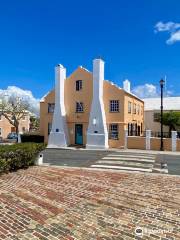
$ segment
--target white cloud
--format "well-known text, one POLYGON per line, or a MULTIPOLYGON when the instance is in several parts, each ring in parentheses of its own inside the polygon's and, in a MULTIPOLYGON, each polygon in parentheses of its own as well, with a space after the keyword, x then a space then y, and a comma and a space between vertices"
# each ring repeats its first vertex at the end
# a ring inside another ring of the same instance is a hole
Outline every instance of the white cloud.
POLYGON ((168 32, 170 35, 169 39, 165 42, 168 44, 169 44, 169 45, 174 43, 180 41, 180 23, 170 22, 164 23, 160 21, 160 22, 157 23, 154 28, 156 33, 161 32, 168 32))
POLYGON ((180 30, 177 31, 172 33, 171 34, 170 38, 165 42, 168 44, 172 44, 178 41, 180 41, 180 30))
POLYGON ((146 98, 157 97, 159 96, 157 88, 155 85, 146 83, 147 84, 137 86, 132 90, 133 94, 134 94, 141 98, 146 98))
POLYGON ((165 23, 164 23, 160 21, 161 22, 158 22, 155 26, 155 30, 156 32, 169 31, 169 32, 174 31, 179 28, 180 28, 180 23, 169 22, 165 23))
MULTIPOLYGON (((140 98, 144 99, 145 98, 151 98, 160 97, 160 87, 158 87, 152 84, 146 83, 147 84, 136 86, 133 90, 132 88, 132 93, 139 97, 140 98)), ((164 97, 168 97, 173 95, 173 91, 171 90, 166 90, 166 88, 164 85, 164 97)))
POLYGON ((6 96, 9 97, 19 97, 24 101, 29 103, 30 108, 29 110, 37 115, 39 115, 39 99, 37 99, 33 96, 32 92, 28 90, 24 90, 18 87, 14 86, 8 86, 8 88, 6 89, 0 89, 0 97, 6 96))

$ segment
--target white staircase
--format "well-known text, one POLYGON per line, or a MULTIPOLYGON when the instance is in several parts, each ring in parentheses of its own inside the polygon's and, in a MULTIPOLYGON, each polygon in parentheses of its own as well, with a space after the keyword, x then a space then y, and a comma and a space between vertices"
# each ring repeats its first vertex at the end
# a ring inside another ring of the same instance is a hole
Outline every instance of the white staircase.
POLYGON ((144 172, 152 172, 152 170, 155 160, 156 155, 154 154, 143 153, 139 152, 137 153, 125 152, 121 152, 117 151, 117 152, 110 153, 104 157, 100 160, 96 161, 92 166, 91 164, 91 168, 96 168, 120 170, 144 172))

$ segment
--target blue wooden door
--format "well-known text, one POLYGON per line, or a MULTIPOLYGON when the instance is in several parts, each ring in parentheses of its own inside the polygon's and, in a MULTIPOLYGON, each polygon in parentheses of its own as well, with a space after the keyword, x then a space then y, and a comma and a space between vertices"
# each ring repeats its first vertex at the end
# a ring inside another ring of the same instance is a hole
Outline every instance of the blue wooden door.
POLYGON ((83 145, 83 125, 81 124, 75 124, 75 144, 82 145, 83 145))

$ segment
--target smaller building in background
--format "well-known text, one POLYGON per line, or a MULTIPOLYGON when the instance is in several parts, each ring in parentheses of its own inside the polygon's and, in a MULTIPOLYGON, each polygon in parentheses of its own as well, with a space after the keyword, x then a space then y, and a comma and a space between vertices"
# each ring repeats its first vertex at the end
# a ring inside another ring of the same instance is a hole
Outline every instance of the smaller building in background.
MULTIPOLYGON (((8 134, 13 132, 17 132, 16 131, 15 127, 11 124, 9 122, 3 115, 0 115, 0 138, 4 138, 3 139, 7 138, 8 134)), ((19 127, 19 131, 20 133, 24 133, 29 131, 30 123, 30 115, 28 112, 20 121, 19 127)))
MULTIPOLYGON (((153 131, 154 132, 160 132, 161 130, 160 122, 158 121, 160 113, 161 99, 159 98, 146 98, 148 99, 144 99, 144 104, 145 114, 144 113, 145 120, 145 129, 148 129, 153 131)), ((175 111, 180 112, 180 97, 165 97, 163 100, 163 106, 164 112, 175 111)), ((169 131, 169 127, 167 126, 163 126, 164 132, 168 132, 169 131)))

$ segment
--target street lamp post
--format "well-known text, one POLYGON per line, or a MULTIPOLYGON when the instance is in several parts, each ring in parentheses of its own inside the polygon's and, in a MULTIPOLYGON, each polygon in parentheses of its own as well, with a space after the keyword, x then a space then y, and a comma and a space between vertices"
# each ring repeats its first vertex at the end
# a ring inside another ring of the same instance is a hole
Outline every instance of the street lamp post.
POLYGON ((162 78, 160 81, 161 95, 161 140, 160 151, 164 151, 163 140, 163 87, 165 82, 162 78))

